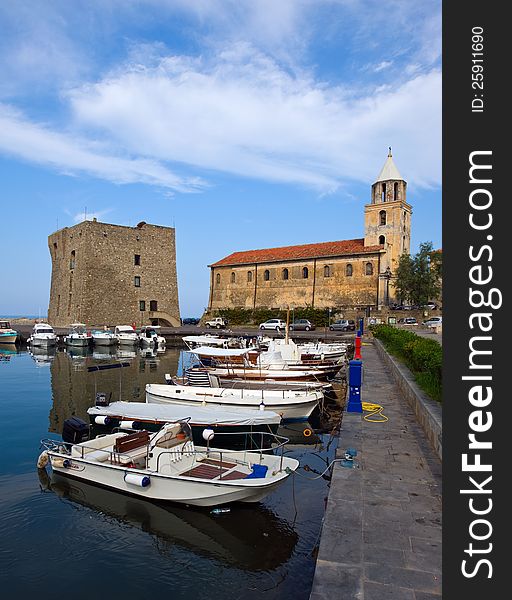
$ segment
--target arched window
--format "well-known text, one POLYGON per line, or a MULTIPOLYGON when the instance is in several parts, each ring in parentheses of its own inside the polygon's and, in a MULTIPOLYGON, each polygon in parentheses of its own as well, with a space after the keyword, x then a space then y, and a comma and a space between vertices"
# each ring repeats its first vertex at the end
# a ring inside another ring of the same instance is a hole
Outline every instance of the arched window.
POLYGON ((353 268, 352 264, 347 264, 346 267, 346 276, 349 277, 353 275, 353 268))
POLYGON ((289 270, 286 268, 285 267, 282 271, 282 279, 284 280, 288 280, 289 278, 289 270))
POLYGON ((309 272, 308 267, 304 267, 302 271, 302 275, 304 279, 307 279, 309 275, 309 272))
POLYGON ((325 265, 324 268, 324 277, 330 277, 331 275, 331 267, 329 265, 325 265))
POLYGON ((384 182, 382 185, 382 202, 386 202, 386 185, 384 182))
POLYGON ((394 184, 394 194, 393 196, 394 200, 398 200, 398 184, 396 181, 394 184))
POLYGON ((232 272, 231 275, 231 283, 235 283, 236 279, 236 275, 235 272, 232 272))
POLYGON ((379 225, 386 225, 387 216, 385 210, 381 210, 379 213, 379 225))
POLYGON ((368 275, 373 275, 373 266, 371 262, 367 262, 365 266, 365 274, 368 275))
POLYGON ((264 279, 265 281, 269 281, 270 277, 270 272, 269 270, 265 270, 264 273, 264 279))
POLYGON ((248 282, 252 282, 253 275, 252 271, 248 271, 247 274, 247 280, 248 282))
POLYGON ((385 243, 385 236, 381 235, 380 237, 379 235, 379 245, 384 245, 385 243))
POLYGON ((221 277, 220 278, 220 273, 217 273, 216 276, 216 284, 219 285, 220 285, 221 277))

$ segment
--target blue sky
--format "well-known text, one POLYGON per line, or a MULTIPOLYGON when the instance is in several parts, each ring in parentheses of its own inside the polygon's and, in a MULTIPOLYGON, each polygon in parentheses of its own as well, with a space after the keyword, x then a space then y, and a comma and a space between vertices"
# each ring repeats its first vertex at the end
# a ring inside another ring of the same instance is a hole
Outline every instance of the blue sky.
POLYGON ((408 198, 413 207, 412 252, 425 240, 441 248, 441 2, 426 0, 188 0, 19 0, 0 4, 0 161, 3 251, 0 314, 47 314, 51 267, 46 237, 55 230, 94 217, 106 222, 134 226, 140 221, 176 227, 181 316, 200 316, 208 301, 209 265, 234 251, 363 237, 363 209, 391 145, 395 162, 408 184, 408 198))

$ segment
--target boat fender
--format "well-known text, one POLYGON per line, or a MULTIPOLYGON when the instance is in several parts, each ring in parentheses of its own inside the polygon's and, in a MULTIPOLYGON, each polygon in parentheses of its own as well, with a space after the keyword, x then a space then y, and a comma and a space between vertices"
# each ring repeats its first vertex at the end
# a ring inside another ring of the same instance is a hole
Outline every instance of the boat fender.
POLYGON ((209 428, 205 428, 202 433, 202 436, 205 441, 211 441, 214 437, 215 433, 214 433, 213 429, 209 428))
POLYGON ((149 476, 142 475, 134 473, 125 473, 124 479, 125 483, 133 485, 140 487, 147 487, 150 485, 151 481, 149 476))
POLYGON ((102 425, 107 425, 111 424, 112 420, 111 416, 106 415, 102 415, 104 416, 96 416, 94 420, 95 424, 102 425))
POLYGON ((125 429, 134 429, 135 427, 136 421, 128 421, 122 420, 120 423, 119 427, 125 429))
POLYGON ((48 464, 48 460, 49 460, 47 451, 43 451, 39 456, 37 462, 37 468, 39 469, 43 469, 48 464))

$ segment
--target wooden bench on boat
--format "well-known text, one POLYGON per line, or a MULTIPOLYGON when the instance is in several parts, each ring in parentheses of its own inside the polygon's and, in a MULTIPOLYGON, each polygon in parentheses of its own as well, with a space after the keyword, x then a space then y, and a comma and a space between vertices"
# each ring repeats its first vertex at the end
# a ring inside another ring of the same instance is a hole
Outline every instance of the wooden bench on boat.
POLYGON ((114 445, 112 462, 123 465, 131 462, 135 459, 145 456, 147 454, 149 441, 149 431, 143 430, 116 439, 114 445))

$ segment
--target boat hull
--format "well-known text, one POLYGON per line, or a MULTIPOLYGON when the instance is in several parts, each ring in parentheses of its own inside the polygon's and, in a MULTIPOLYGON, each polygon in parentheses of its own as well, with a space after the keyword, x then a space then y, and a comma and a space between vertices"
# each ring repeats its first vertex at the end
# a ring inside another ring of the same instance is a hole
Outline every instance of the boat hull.
POLYGON ((88 347, 90 343, 90 339, 89 337, 85 338, 79 338, 66 336, 64 339, 66 345, 70 346, 81 347, 88 347))
POLYGON ((0 334, 0 344, 15 344, 16 342, 17 337, 17 333, 13 333, 15 334, 0 334))
MULTIPOLYGON (((52 470, 61 475, 74 478, 121 492, 156 501, 166 501, 202 507, 209 507, 234 502, 258 502, 274 490, 285 481, 289 474, 283 470, 281 475, 268 480, 264 478, 260 479, 244 480, 244 484, 236 481, 209 481, 165 475, 148 471, 109 465, 96 464, 77 458, 64 458, 59 454, 48 451, 52 470), (128 483, 124 478, 128 474, 150 477, 150 484, 146 487, 141 487, 128 483), (66 462, 67 466, 61 464, 66 462)), ((293 469, 297 469, 298 461, 286 457, 293 469)), ((279 458, 271 457, 276 460, 276 465, 279 458)))
MULTIPOLYGON (((146 389, 146 402, 151 403, 196 406, 214 405, 229 409, 244 409, 257 410, 262 402, 262 396, 257 394, 251 395, 246 394, 242 397, 238 395, 231 396, 227 393, 221 394, 215 391, 215 388, 204 388, 204 393, 196 396, 188 395, 184 392, 179 398, 159 393, 146 389)), ((321 392, 316 392, 302 401, 286 403, 277 397, 271 398, 265 396, 264 407, 280 415, 283 421, 306 421, 318 404, 322 397, 321 392)))
POLYGON ((38 347, 42 347, 46 348, 54 346, 57 344, 57 338, 55 337, 49 338, 51 337, 44 337, 32 336, 30 342, 32 346, 38 347))

